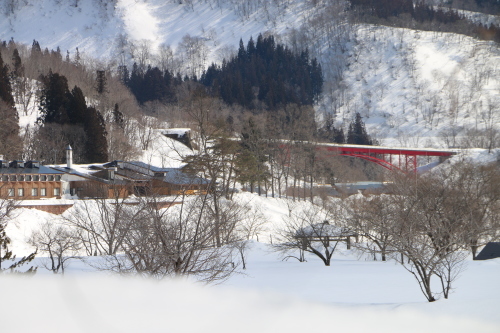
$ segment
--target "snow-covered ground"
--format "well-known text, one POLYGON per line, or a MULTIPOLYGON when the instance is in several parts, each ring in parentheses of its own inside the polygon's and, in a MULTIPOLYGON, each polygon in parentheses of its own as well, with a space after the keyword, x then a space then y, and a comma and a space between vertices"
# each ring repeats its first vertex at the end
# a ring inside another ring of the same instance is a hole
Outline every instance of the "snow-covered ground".
POLYGON ((31 278, 23 278, 4 275, 0 277, 2 330, 9 332, 232 332, 297 332, 327 330, 356 332, 498 332, 500 328, 498 309, 500 305, 500 289, 497 284, 500 273, 500 259, 480 262, 471 262, 456 284, 456 289, 449 299, 430 303, 426 302, 412 276, 396 263, 388 262, 358 260, 356 256, 348 253, 336 255, 330 267, 326 267, 318 260, 308 256, 308 262, 283 261, 264 244, 254 243, 248 256, 248 266, 246 271, 217 286, 203 286, 179 280, 156 281, 88 272, 89 268, 78 262, 72 263, 64 277, 41 271, 31 278))
MULTIPOLYGON (((500 305, 500 289, 497 284, 500 273, 500 259, 485 261, 467 261, 467 268, 455 284, 450 299, 427 303, 412 275, 395 262, 374 261, 342 246, 337 249, 330 267, 325 267, 318 258, 307 256, 307 262, 301 263, 293 259, 285 261, 270 248, 271 235, 291 206, 287 200, 261 197, 250 193, 238 193, 235 200, 258 208, 265 218, 266 224, 259 236, 260 242, 253 241, 247 254, 247 269, 216 286, 205 286, 182 280, 168 279, 161 281, 116 276, 106 272, 99 272, 78 260, 71 261, 64 277, 50 273, 40 266, 38 273, 29 279, 4 274, 0 279, 2 326, 5 331, 28 332, 38 331, 63 332, 161 332, 296 332, 324 330, 341 330, 353 332, 498 332, 500 328, 498 309, 500 305)), ((33 250, 24 243, 31 231, 45 221, 57 222, 58 216, 32 209, 18 209, 18 216, 9 225, 7 231, 12 238, 14 252, 21 255, 33 250)), ((299 202, 296 207, 306 207, 311 203, 299 202)), ((34 259, 39 264, 45 258, 34 259)))

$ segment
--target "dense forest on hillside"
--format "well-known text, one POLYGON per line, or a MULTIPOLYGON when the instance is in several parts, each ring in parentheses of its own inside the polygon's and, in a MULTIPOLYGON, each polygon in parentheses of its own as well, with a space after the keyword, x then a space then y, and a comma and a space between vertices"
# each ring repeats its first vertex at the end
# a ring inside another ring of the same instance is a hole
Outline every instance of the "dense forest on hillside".
POLYGON ((287 104, 312 105, 317 101, 322 91, 323 77, 321 66, 315 58, 309 60, 309 54, 307 50, 296 54, 283 44, 276 44, 273 36, 265 37, 259 35, 256 43, 250 38, 246 50, 241 40, 237 56, 230 59, 224 59, 222 65, 212 64, 201 76, 199 80, 195 75, 182 77, 179 72, 175 75, 167 69, 163 70, 157 67, 148 66, 145 71, 136 62, 130 71, 126 66, 119 66, 120 78, 130 89, 139 103, 143 104, 150 101, 173 102, 177 101, 176 90, 183 82, 190 81, 194 83, 199 82, 208 88, 207 93, 214 97, 219 97, 227 104, 231 105, 235 103, 247 109, 258 110, 264 109, 275 110, 287 104))
POLYGON ((133 127, 140 118, 140 110, 129 91, 118 80, 105 71, 95 71, 85 66, 77 56, 72 59, 63 56, 59 50, 43 50, 36 40, 31 47, 11 41, 0 43, 0 54, 5 63, 2 67, 2 92, 1 101, 9 106, 11 116, 4 117, 13 121, 3 122, 1 148, 5 158, 13 160, 22 159, 40 160, 49 163, 62 163, 64 158, 64 149, 69 144, 73 146, 77 163, 106 161, 110 158, 122 158, 135 155, 133 127), (26 124, 26 128, 19 128, 19 117, 28 117, 37 123, 26 124), (117 114, 121 120, 119 124, 114 120, 117 114))
MULTIPOLYGON (((450 8, 438 7, 422 2, 415 3, 411 0, 349 0, 351 5, 351 9, 357 19, 364 22, 431 31, 451 32, 458 33, 479 38, 485 40, 493 40, 500 44, 500 26, 492 24, 486 25, 479 22, 473 22, 467 19, 464 15, 457 12, 450 8)), ((478 0, 477 5, 481 4, 482 8, 499 6, 498 2, 485 0, 483 1, 478 0)))
POLYGON ((496 15, 500 15, 500 1, 496 0, 440 0, 436 1, 430 0, 424 0, 423 2, 430 4, 438 5, 450 8, 459 9, 476 12, 481 12, 487 14, 496 15))
POLYGON ((268 109, 274 110, 283 105, 292 103, 300 105, 313 105, 318 99, 322 91, 323 79, 321 66, 315 58, 309 59, 308 49, 295 55, 286 45, 276 43, 273 36, 265 37, 259 35, 256 42, 249 40, 246 49, 241 39, 237 56, 223 61, 221 66, 212 64, 202 76, 201 83, 211 88, 211 93, 220 97, 228 104, 236 103, 250 109, 259 108, 259 102, 263 102, 268 109))

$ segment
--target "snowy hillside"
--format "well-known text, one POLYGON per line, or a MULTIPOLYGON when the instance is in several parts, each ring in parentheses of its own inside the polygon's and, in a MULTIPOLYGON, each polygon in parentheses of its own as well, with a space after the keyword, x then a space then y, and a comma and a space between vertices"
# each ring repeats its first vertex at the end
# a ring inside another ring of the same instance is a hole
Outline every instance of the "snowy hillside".
POLYGON ((142 43, 150 45, 152 53, 156 52, 161 44, 170 45, 175 48, 185 35, 201 37, 208 42, 211 52, 207 66, 212 61, 220 60, 224 47, 230 47, 235 50, 241 37, 245 41, 251 37, 267 31, 279 34, 284 33, 290 24, 292 28, 303 13, 303 5, 293 6, 280 20, 276 21, 277 14, 272 12, 276 8, 269 8, 266 16, 263 10, 249 18, 236 13, 237 5, 230 3, 216 6, 217 1, 191 1, 181 4, 177 1, 147 0, 117 0, 115 9, 112 2, 93 0, 80 0, 76 8, 73 1, 41 0, 29 0, 17 4, 14 13, 9 13, 0 24, 0 38, 7 41, 11 38, 19 42, 30 44, 35 38, 44 47, 55 50, 58 46, 64 54, 67 50, 73 55, 77 47, 85 54, 103 60, 110 60, 119 54, 119 38, 123 38, 137 47, 142 43))
MULTIPOLYGON (((367 126, 370 133, 374 133, 385 145, 418 147, 441 146, 446 145, 441 135, 448 134, 454 128, 458 134, 466 129, 484 129, 500 122, 500 82, 499 77, 500 50, 495 43, 477 41, 472 38, 456 34, 428 32, 372 26, 361 26, 358 31, 358 36, 349 59, 349 69, 345 75, 346 90, 347 96, 339 107, 339 118, 351 119, 354 112, 359 112, 367 119, 367 126)), ((459 146, 459 142, 450 137, 451 146, 459 146)))
MULTIPOLYGON (((239 1, 191 0, 181 4, 177 1, 145 0, 117 0, 111 3, 92 0, 69 1, 47 0, 17 2, 11 10, 4 2, 3 14, 5 19, 0 20, 0 39, 7 40, 12 38, 29 46, 35 38, 44 48, 55 49, 59 46, 63 55, 67 49, 73 58, 77 47, 82 57, 96 58, 116 68, 116 64, 144 61, 156 64, 168 57, 169 50, 180 59, 186 56, 179 50, 179 45, 194 37, 200 43, 195 46, 201 50, 201 66, 207 66, 212 62, 220 62, 236 52, 240 38, 245 42, 251 37, 266 32, 280 35, 278 39, 295 47, 308 46, 312 54, 320 58, 326 80, 323 98, 317 108, 318 114, 335 113, 337 125, 346 127, 356 111, 364 116, 369 131, 383 144, 395 146, 477 146, 487 131, 498 131, 500 100, 500 50, 497 44, 455 34, 430 32, 366 25, 347 26, 339 13, 323 13, 308 1, 261 1, 266 6, 256 6, 257 2, 239 1), (464 136, 476 138, 474 142, 464 143, 464 136)), ((185 62, 178 70, 189 71, 189 65, 185 62)), ((487 16, 488 21, 493 22, 498 18, 487 16)))

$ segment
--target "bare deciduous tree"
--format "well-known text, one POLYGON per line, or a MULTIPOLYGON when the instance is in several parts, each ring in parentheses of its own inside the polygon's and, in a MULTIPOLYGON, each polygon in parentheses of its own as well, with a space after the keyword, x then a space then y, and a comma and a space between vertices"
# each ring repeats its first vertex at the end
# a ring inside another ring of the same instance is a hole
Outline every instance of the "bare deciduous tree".
POLYGON ((346 224, 358 234, 364 238, 364 242, 356 243, 356 247, 364 252, 371 253, 376 261, 376 254, 380 254, 382 261, 386 261, 388 255, 391 251, 391 242, 393 239, 393 234, 392 230, 393 224, 397 222, 391 208, 391 198, 386 195, 379 195, 381 196, 349 198, 346 201, 347 209, 348 213, 346 217, 346 224))
POLYGON ((136 221, 140 213, 137 208, 126 203, 125 199, 117 197, 121 190, 117 189, 115 199, 105 199, 105 196, 98 195, 99 191, 108 191, 108 185, 94 189, 96 192, 96 199, 91 199, 79 200, 73 207, 64 214, 64 219, 68 225, 77 229, 83 247, 88 255, 115 255, 120 252, 123 244, 131 227, 136 221))
POLYGON ((63 275, 66 267, 70 260, 78 257, 78 251, 80 250, 81 242, 75 230, 71 230, 71 229, 54 221, 41 224, 40 228, 32 233, 28 241, 29 244, 37 248, 42 253, 48 255, 45 261, 41 261, 46 269, 50 270, 55 274, 60 271, 63 275))
POLYGON ((457 174, 453 168, 445 171, 420 176, 412 175, 395 179, 393 186, 394 194, 388 197, 387 208, 390 212, 388 216, 392 221, 389 231, 391 232, 390 247, 394 249, 392 257, 414 276, 418 282, 422 292, 429 302, 437 300, 440 294, 447 298, 454 282, 463 268, 463 263, 466 256, 462 253, 467 247, 465 241, 470 235, 469 220, 466 213, 468 204, 462 200, 463 189, 457 186, 457 174), (431 280, 433 276, 439 277, 442 287, 440 293, 433 290, 431 280))
POLYGON ((336 226, 330 222, 336 223, 337 218, 328 211, 319 206, 314 205, 309 208, 297 211, 291 211, 289 216, 284 218, 284 227, 278 231, 276 242, 273 245, 276 250, 283 253, 286 258, 295 258, 302 262, 304 259, 303 253, 308 252, 318 256, 326 266, 330 266, 331 258, 339 242, 345 240, 354 235, 352 231, 346 228, 336 226), (299 257, 288 254, 292 251, 299 250, 299 257))
POLYGON ((158 278, 162 278, 166 276, 190 276, 207 283, 222 281, 229 277, 234 271, 236 267, 233 261, 233 248, 229 246, 216 247, 213 241, 215 231, 214 225, 206 215, 209 202, 207 196, 200 196, 188 201, 182 200, 182 204, 161 210, 155 209, 153 205, 145 205, 144 213, 131 229, 126 238, 123 248, 126 258, 123 262, 122 271, 134 272, 158 278))
POLYGON ((182 39, 178 46, 178 50, 182 56, 186 61, 184 65, 186 72, 192 77, 196 76, 200 78, 202 73, 205 68, 206 62, 208 58, 208 49, 205 42, 205 38, 199 37, 191 36, 187 33, 182 39))

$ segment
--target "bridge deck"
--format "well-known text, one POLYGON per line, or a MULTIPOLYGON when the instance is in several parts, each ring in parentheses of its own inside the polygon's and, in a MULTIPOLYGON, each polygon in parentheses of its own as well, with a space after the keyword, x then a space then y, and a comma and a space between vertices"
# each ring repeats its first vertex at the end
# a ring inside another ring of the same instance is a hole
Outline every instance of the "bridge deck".
POLYGON ((371 154, 405 155, 420 156, 443 156, 447 157, 458 154, 457 150, 445 149, 441 149, 441 150, 429 148, 414 148, 392 147, 376 146, 352 145, 344 144, 322 143, 318 143, 317 145, 327 150, 332 151, 336 151, 344 153, 371 154))

